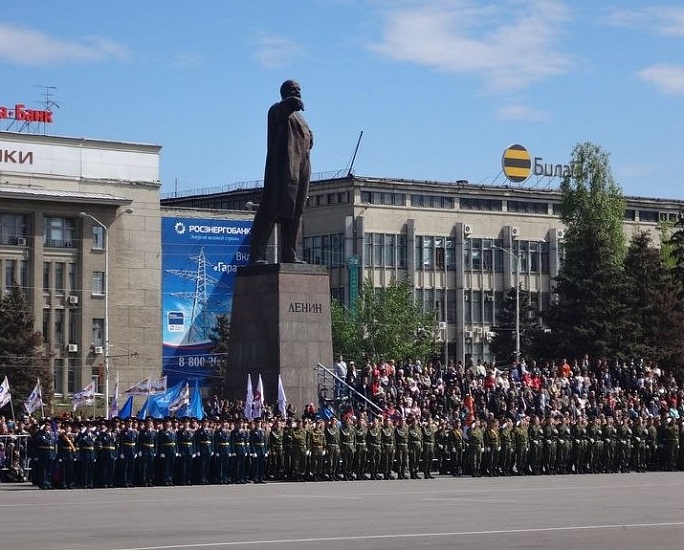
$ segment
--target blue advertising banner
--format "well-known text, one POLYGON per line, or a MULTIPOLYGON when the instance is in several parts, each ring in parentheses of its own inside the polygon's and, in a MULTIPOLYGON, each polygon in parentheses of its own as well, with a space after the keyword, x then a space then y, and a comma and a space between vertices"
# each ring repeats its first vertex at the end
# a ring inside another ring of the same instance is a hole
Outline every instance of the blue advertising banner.
POLYGON ((195 218, 169 218, 162 218, 162 279, 163 375, 168 376, 168 387, 182 381, 198 379, 200 386, 206 386, 214 364, 220 358, 210 352, 213 345, 210 336, 217 323, 218 315, 230 314, 235 280, 238 267, 248 265, 251 220, 226 220, 195 218))

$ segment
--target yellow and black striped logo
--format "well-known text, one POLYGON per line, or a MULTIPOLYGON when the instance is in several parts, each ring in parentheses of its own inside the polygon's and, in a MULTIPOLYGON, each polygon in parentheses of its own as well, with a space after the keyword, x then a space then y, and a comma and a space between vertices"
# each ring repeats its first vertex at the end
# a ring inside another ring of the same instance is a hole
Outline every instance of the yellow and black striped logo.
POLYGON ((507 148, 504 152, 502 159, 502 169, 507 179, 515 183, 520 183, 524 181, 530 176, 531 170, 531 160, 530 153, 522 145, 514 144, 507 148))

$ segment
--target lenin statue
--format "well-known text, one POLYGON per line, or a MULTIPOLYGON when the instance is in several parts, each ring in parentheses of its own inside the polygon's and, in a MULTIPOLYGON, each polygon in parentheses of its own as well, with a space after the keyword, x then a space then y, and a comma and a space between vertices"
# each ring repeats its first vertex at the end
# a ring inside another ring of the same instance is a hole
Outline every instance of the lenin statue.
POLYGON ((251 233, 250 264, 265 264, 266 247, 275 223, 280 223, 280 258, 282 263, 306 263, 296 256, 296 246, 301 218, 308 193, 310 178, 310 151, 313 145, 313 136, 304 118, 300 112, 304 110, 299 83, 287 79, 280 88, 281 101, 271 106, 268 112, 267 149, 263 194, 254 221, 251 233))

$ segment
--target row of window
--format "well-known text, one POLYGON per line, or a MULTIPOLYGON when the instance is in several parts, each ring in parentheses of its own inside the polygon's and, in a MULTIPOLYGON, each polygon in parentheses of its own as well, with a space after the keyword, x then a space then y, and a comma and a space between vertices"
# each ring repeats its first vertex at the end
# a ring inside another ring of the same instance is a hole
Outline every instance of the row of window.
MULTIPOLYGON (((44 216, 43 221, 43 245, 47 247, 66 248, 73 247, 77 237, 77 219, 71 218, 44 216)), ((13 245, 27 245, 26 238, 28 234, 28 215, 0 213, 0 244, 13 245)), ((103 249, 105 245, 105 229, 95 223, 92 228, 92 248, 97 249, 103 249)))
MULTIPOLYGON (((81 360, 77 358, 67 358, 69 359, 56 358, 54 361, 53 373, 54 372, 54 393, 63 395, 76 393, 82 389, 81 374, 83 368, 81 360)), ((100 370, 98 366, 94 366, 91 371, 91 378, 95 385, 95 392, 99 392, 99 382, 101 374, 100 370)))
MULTIPOLYGON (((44 342, 58 346, 80 342, 80 310, 76 309, 47 309, 43 309, 42 328, 43 338, 44 342)), ((93 318, 91 326, 91 344, 94 346, 104 346, 104 334, 105 322, 103 318, 93 318)))

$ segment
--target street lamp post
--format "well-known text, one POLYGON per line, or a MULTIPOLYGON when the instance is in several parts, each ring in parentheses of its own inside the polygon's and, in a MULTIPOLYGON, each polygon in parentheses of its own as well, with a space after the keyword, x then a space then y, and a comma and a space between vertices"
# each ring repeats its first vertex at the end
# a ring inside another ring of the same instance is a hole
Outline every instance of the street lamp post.
MULTIPOLYGON (((80 217, 89 219, 103 229, 104 237, 104 256, 105 260, 104 289, 104 353, 104 384, 105 418, 109 418, 109 366, 110 353, 109 330, 109 305, 110 307, 109 284, 110 275, 109 268, 109 240, 108 227, 102 222, 94 216, 85 212, 79 212, 80 217)), ((129 208, 117 215, 112 222, 116 221, 121 214, 126 213, 131 213, 134 211, 129 208)))

